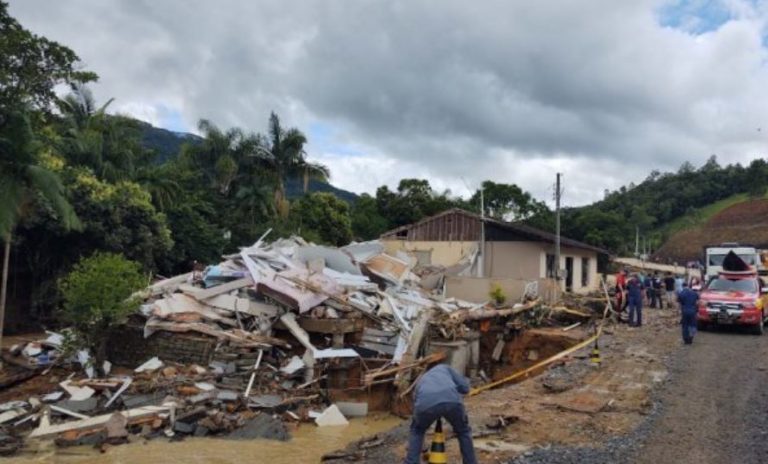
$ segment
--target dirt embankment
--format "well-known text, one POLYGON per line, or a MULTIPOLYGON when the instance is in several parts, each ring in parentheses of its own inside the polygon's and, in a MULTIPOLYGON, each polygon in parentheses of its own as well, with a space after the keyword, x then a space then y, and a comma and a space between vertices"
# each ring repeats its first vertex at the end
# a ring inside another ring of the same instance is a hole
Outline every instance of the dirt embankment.
POLYGON ((680 231, 671 236, 654 255, 654 259, 663 262, 674 262, 683 263, 687 261, 701 259, 703 246, 727 242, 737 242, 762 247, 768 245, 768 199, 760 199, 742 202, 729 207, 710 218, 706 223, 688 228, 680 231))

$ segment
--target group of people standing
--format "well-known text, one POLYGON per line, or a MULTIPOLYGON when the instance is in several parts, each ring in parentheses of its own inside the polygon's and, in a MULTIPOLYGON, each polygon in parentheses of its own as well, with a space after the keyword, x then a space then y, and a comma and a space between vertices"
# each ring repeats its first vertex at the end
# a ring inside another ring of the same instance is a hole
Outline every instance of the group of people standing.
POLYGON ((616 288, 617 308, 621 311, 628 310, 628 324, 632 327, 642 327, 642 310, 644 306, 661 309, 672 309, 679 308, 681 312, 682 335, 685 344, 691 344, 696 330, 696 321, 698 294, 694 289, 700 284, 697 278, 684 279, 681 275, 674 275, 669 271, 662 277, 658 271, 651 274, 645 274, 641 272, 630 275, 628 269, 624 269, 616 276, 616 288))

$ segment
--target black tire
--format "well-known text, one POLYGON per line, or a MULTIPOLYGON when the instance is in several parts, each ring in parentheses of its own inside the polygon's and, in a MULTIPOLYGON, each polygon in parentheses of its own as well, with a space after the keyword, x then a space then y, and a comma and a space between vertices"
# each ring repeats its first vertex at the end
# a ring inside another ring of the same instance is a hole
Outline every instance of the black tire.
POLYGON ((764 319, 762 312, 761 314, 761 319, 759 323, 755 326, 754 326, 752 330, 753 334, 760 336, 764 334, 765 330, 764 319))
POLYGON ((709 330, 710 326, 708 322, 701 321, 697 321, 697 329, 700 331, 705 331, 709 330))

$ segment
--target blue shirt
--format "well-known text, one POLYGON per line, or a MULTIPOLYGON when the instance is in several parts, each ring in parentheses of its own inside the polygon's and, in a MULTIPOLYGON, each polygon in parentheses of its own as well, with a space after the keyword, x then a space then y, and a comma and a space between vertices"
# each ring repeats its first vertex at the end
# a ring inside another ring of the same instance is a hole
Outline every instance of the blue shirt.
POLYGON ((631 301, 642 301, 642 295, 643 285, 639 279, 634 277, 629 280, 627 287, 628 289, 628 299, 631 301))
POLYGON ((697 311, 697 303, 699 299, 699 294, 691 289, 686 287, 678 294, 678 300, 681 305, 681 309, 684 314, 695 314, 697 311))
POLYGON ((434 367, 425 373, 418 382, 415 389, 415 397, 414 412, 421 412, 438 404, 445 403, 462 403, 462 396, 468 394, 470 389, 469 381, 463 376, 446 364, 441 364, 434 367))

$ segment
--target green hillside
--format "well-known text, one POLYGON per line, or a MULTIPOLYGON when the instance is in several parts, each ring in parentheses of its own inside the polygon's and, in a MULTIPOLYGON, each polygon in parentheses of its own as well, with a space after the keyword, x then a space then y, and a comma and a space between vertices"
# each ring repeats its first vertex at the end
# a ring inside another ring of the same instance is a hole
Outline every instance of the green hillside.
POLYGON ((733 195, 727 198, 715 202, 697 209, 659 228, 657 232, 665 236, 670 236, 682 230, 701 225, 705 223, 715 215, 729 207, 748 200, 749 195, 742 193, 733 195))
POLYGON ((564 210, 562 232, 567 236, 606 248, 617 254, 630 254, 634 252, 636 231, 642 236, 652 249, 658 249, 675 233, 704 223, 710 218, 731 206, 743 202, 749 198, 763 198, 768 188, 768 163, 762 158, 755 159, 747 166, 736 164, 721 166, 714 156, 698 169, 687 162, 676 172, 662 173, 655 171, 639 184, 626 186, 612 192, 607 191, 603 200, 587 206, 564 210))

